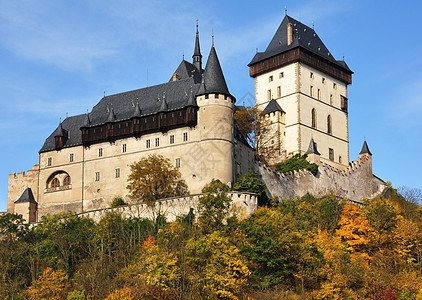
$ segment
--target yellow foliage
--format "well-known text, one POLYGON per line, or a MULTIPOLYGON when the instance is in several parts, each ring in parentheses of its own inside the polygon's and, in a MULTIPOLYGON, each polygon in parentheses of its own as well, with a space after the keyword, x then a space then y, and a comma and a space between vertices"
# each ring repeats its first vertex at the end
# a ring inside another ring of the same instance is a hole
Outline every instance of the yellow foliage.
POLYGON ((26 293, 29 299, 34 300, 48 299, 57 300, 63 299, 67 293, 70 286, 67 276, 63 270, 59 270, 55 271, 51 268, 47 268, 39 278, 33 282, 31 286, 27 289, 26 293))
POLYGON ((132 300, 135 298, 130 288, 128 287, 124 287, 124 288, 116 290, 108 296, 105 300, 132 300))

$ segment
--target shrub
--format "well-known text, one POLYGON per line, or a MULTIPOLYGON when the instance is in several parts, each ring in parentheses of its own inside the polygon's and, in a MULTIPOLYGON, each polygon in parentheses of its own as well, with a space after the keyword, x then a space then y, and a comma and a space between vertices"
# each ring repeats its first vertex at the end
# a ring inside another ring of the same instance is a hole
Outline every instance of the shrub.
POLYGON ((285 161, 278 163, 276 166, 277 171, 281 173, 287 173, 291 171, 305 169, 309 171, 315 176, 317 175, 318 171, 318 165, 314 163, 310 163, 306 160, 307 156, 306 154, 303 155, 297 154, 292 157, 288 159, 285 161))
POLYGON ((111 208, 116 208, 118 207, 127 205, 127 203, 125 203, 122 197, 118 196, 115 196, 111 204, 111 208))

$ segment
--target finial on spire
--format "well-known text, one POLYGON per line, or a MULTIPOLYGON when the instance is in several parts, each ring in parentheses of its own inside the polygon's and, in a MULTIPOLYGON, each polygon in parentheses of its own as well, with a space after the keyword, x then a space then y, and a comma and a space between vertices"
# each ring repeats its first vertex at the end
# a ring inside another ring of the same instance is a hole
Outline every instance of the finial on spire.
POLYGON ((60 120, 59 122, 61 125, 61 117, 58 119, 60 120))
POLYGON ((212 28, 212 47, 214 47, 214 33, 212 28))
POLYGON ((196 33, 199 33, 198 26, 199 28, 198 24, 199 20, 197 17, 196 22, 196 33))
POLYGON ((184 50, 182 50, 182 60, 184 60, 184 50))
POLYGON ((104 90, 104 97, 105 99, 105 94, 106 92, 104 90))
POLYGON ((312 28, 315 32, 314 24, 314 21, 312 21, 312 28))
POLYGON ((287 7, 286 6, 284 7, 285 11, 285 15, 287 16, 287 7))
POLYGON ((258 53, 258 47, 256 47, 256 53, 258 53))

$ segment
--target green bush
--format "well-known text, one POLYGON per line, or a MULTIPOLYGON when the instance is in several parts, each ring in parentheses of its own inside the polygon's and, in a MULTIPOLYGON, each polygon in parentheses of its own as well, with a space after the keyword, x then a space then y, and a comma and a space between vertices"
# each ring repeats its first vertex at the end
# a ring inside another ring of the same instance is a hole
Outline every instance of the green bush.
POLYGON ((281 173, 287 173, 291 171, 297 170, 301 170, 305 169, 310 171, 314 176, 316 176, 318 172, 318 165, 314 163, 310 163, 306 160, 307 156, 306 154, 303 155, 297 154, 292 157, 288 159, 285 161, 278 163, 276 166, 277 171, 281 173))
POLYGON ((238 179, 234 185, 233 188, 234 191, 238 191, 256 193, 258 196, 258 201, 259 206, 267 205, 268 203, 268 198, 266 192, 266 185, 259 179, 255 173, 252 172, 238 179))
POLYGON ((116 208, 118 207, 127 205, 124 201, 122 197, 118 196, 115 196, 111 204, 111 208, 116 208))

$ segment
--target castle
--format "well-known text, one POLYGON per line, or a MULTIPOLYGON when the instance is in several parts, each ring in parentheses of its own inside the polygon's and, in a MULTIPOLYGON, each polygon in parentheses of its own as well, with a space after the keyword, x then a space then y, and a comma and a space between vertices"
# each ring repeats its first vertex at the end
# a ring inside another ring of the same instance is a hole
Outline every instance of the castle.
POLYGON ((372 175, 372 156, 365 141, 358 162, 349 163, 347 86, 351 83, 352 72, 344 61, 335 60, 313 29, 286 15, 266 50, 255 55, 249 64, 250 76, 255 79, 255 105, 270 122, 274 138, 271 142, 277 150, 274 161, 280 161, 298 153, 307 153, 309 160, 320 165, 317 177, 307 172, 297 172, 286 175, 278 174, 255 161, 255 152, 237 128, 233 116, 237 108, 235 96, 230 95, 213 41, 204 70, 197 26, 192 64, 183 59, 167 83, 103 97, 91 112, 66 118, 46 140, 39 153, 39 163, 31 170, 9 175, 8 211, 22 214, 27 221, 34 222, 44 215, 69 210, 76 212, 90 211, 108 207, 115 196, 127 196, 126 186, 131 164, 150 154, 158 154, 170 159, 180 171, 192 194, 199 193, 205 184, 216 178, 230 185, 238 178, 252 171, 258 172, 267 185, 270 196, 291 197, 308 192, 319 194, 331 192, 357 201, 382 191, 383 181, 372 175))

